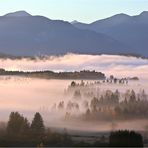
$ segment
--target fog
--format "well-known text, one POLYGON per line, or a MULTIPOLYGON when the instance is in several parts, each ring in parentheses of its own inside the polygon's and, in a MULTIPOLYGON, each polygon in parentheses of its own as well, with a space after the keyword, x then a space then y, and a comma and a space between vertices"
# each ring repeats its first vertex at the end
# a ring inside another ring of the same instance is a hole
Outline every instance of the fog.
POLYGON ((115 55, 88 55, 70 54, 66 54, 68 55, 60 56, 47 56, 44 58, 40 58, 36 57, 35 59, 24 58, 20 59, 1 59, 0 62, 0 66, 1 68, 5 68, 7 70, 21 70, 25 71, 44 70, 63 71, 67 71, 84 70, 82 69, 91 70, 95 70, 103 72, 107 75, 113 74, 116 76, 123 76, 121 77, 131 76, 135 75, 141 77, 146 77, 148 74, 148 60, 134 57, 121 56, 115 55))
MULTIPOLYGON (((3 112, 4 113, 12 111, 21 111, 26 114, 26 113, 35 112, 41 110, 41 108, 46 107, 47 108, 53 103, 51 102, 56 102, 57 100, 62 98, 63 92, 63 87, 67 88, 66 87, 66 82, 61 80, 60 82, 55 80, 49 80, 35 79, 16 77, 1 77, 0 82, 0 95, 1 93, 0 102, 0 109, 5 111, 1 111, 1 116, 3 112)), ((4 115, 5 120, 9 116, 4 115)))
MULTIPOLYGON (((42 114, 46 126, 58 128, 63 128, 80 130, 95 131, 109 131, 115 129, 126 129, 145 130, 148 124, 148 120, 144 119, 140 119, 117 121, 112 120, 106 121, 99 120, 97 121, 86 121, 80 120, 75 115, 80 114, 84 114, 84 109, 83 102, 85 97, 82 98, 82 100, 73 100, 73 93, 67 94, 66 92, 69 86, 73 80, 47 80, 41 79, 20 77, 14 76, 0 76, 0 117, 1 121, 7 121, 11 111, 18 111, 26 117, 31 121, 36 111, 42 114), (75 114, 73 119, 65 120, 65 116, 66 110, 65 111, 54 109, 54 105, 56 104, 56 107, 62 100, 66 105, 70 100, 80 104, 79 111, 73 111, 75 114)), ((137 93, 144 89, 148 95, 148 60, 134 57, 119 56, 111 55, 87 55, 67 54, 67 55, 55 57, 56 56, 47 57, 43 59, 37 58, 33 60, 27 58, 19 59, 0 59, 0 67, 9 70, 37 71, 40 70, 67 71, 84 70, 94 70, 98 71, 103 72, 108 76, 113 75, 119 78, 132 76, 137 76, 141 79, 138 81, 130 81, 127 85, 115 84, 107 84, 107 83, 99 85, 94 88, 90 88, 97 91, 97 87, 103 91, 108 90, 114 91, 117 89, 122 93, 129 89, 133 89, 137 93)), ((96 81, 89 81, 85 80, 85 83, 93 83, 96 81)), ((77 80, 76 83, 80 83, 82 81, 77 80)))
MULTIPOLYGON (((117 121, 114 127, 111 125, 115 122, 112 120, 107 122, 99 120, 100 121, 88 121, 88 122, 81 120, 70 120, 64 121, 65 112, 60 110, 53 111, 53 106, 56 102, 57 105, 61 100, 67 102, 71 99, 73 102, 72 94, 66 96, 65 92, 70 84, 72 80, 48 80, 31 78, 17 77, 0 77, 0 93, 1 94, 0 99, 0 113, 1 121, 7 121, 11 111, 18 111, 25 116, 31 121, 33 117, 35 112, 40 112, 44 119, 46 126, 58 128, 63 128, 79 130, 96 131, 109 131, 113 128, 119 128, 137 129, 142 130, 148 124, 147 120, 141 120, 121 121, 117 121)), ((148 83, 144 81, 131 81, 128 85, 112 84, 103 84, 100 86, 102 90, 112 89, 113 91, 118 88, 122 92, 128 89, 133 89, 137 92, 142 89, 145 89, 147 94, 148 83)), ((79 113, 83 112, 83 107, 82 103, 81 104, 79 113)), ((91 83, 95 81, 84 81, 85 83, 87 82, 91 83)), ((80 81, 78 80, 75 82, 80 83, 80 81)), ((76 102, 81 102, 79 100, 76 102)))

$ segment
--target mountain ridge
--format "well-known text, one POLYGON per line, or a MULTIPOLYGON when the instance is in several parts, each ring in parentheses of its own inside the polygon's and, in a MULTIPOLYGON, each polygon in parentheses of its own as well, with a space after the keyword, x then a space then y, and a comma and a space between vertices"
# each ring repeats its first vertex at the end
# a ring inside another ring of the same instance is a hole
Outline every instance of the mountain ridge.
POLYGON ((23 11, 18 11, 10 13, 9 13, 3 16, 10 17, 20 17, 33 16, 27 12, 22 10, 23 11))
POLYGON ((141 54, 148 57, 148 44, 147 40, 148 36, 148 11, 144 11, 138 15, 131 16, 124 14, 118 14, 105 19, 103 19, 93 22, 89 24, 78 23, 72 24, 76 27, 80 29, 90 30, 107 35, 116 40, 123 43, 128 46, 135 50, 133 51, 136 53, 141 54))
MULTIPOLYGON (((33 16, 25 11, 18 11, 13 13, 9 13, 5 15, 0 17, 0 53, 16 56, 25 56, 48 55, 57 55, 69 53, 88 54, 132 54, 136 54, 144 56, 141 52, 142 51, 138 52, 131 46, 115 38, 110 36, 111 35, 104 32, 99 32, 87 28, 85 29, 79 28, 75 26, 76 21, 73 25, 69 22, 61 20, 52 20, 46 17, 37 15, 33 16)), ((124 16, 125 18, 129 17, 121 14, 115 16, 118 17, 124 16)))
POLYGON ((23 17, 26 16, 26 11, 25 13, 21 11, 21 15, 20 16, 20 12, 14 13, 9 14, 9 17, 3 16, 0 17, 0 52, 10 55, 21 56, 25 56, 46 55, 52 55, 65 54, 69 52, 73 53, 88 54, 99 54, 103 53, 110 54, 123 53, 129 49, 125 45, 113 39, 106 35, 89 30, 82 30, 75 27, 67 21, 57 20, 51 20, 45 17, 41 16, 35 16, 23 17), (19 14, 19 17, 13 17, 17 15, 19 14), (22 13, 24 16, 21 17, 22 13))

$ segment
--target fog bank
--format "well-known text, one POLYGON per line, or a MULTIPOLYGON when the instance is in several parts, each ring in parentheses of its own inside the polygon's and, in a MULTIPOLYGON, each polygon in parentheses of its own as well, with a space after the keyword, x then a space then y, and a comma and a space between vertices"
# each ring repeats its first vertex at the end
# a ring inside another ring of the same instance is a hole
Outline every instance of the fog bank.
POLYGON ((71 54, 67 54, 63 56, 51 56, 44 58, 40 58, 30 59, 26 58, 18 59, 0 59, 0 67, 5 69, 8 70, 12 70, 33 71, 45 70, 60 71, 78 71, 86 69, 87 70, 94 70, 103 72, 107 75, 113 74, 116 76, 126 77, 129 76, 135 76, 135 75, 143 78, 148 76, 148 60, 134 57, 121 56, 115 55, 87 55, 71 54))

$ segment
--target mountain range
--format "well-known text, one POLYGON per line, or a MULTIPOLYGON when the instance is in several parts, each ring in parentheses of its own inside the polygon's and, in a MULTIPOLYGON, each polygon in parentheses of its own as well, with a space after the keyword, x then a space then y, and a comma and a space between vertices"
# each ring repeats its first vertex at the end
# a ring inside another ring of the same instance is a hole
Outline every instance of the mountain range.
POLYGON ((90 24, 86 24, 78 22, 73 22, 73 25, 78 28, 81 29, 85 29, 90 30, 107 35, 116 40, 123 43, 128 46, 131 47, 131 51, 130 49, 128 50, 133 52, 131 53, 139 54, 144 56, 148 56, 148 13, 146 10, 139 15, 135 16, 131 16, 124 14, 118 14, 106 19, 96 21, 90 24))
POLYGON ((33 16, 28 13, 24 11, 19 11, 10 13, 0 17, 0 53, 8 55, 19 56, 24 56, 47 55, 57 55, 69 53, 92 54, 128 54, 139 55, 143 56, 148 57, 148 12, 144 12, 137 16, 129 16, 125 14, 118 14, 109 18, 97 21, 90 24, 86 24, 75 21, 70 23, 62 20, 52 20, 48 18, 41 16, 33 16))

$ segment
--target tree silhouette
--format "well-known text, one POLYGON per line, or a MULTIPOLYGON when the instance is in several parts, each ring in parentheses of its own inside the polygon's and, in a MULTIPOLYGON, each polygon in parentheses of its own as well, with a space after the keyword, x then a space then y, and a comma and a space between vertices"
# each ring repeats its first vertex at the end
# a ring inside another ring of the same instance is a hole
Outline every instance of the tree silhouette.
POLYGON ((109 146, 114 147, 143 147, 143 139, 141 135, 142 134, 137 133, 133 131, 124 130, 126 131, 121 131, 111 132, 109 139, 109 146))
POLYGON ((10 117, 9 115, 9 120, 7 126, 7 133, 10 135, 16 135, 23 134, 28 131, 29 131, 29 124, 28 120, 21 115, 17 112, 11 112, 10 117))
POLYGON ((32 120, 31 127, 32 133, 37 134, 35 135, 40 135, 44 134, 45 128, 42 117, 40 114, 40 113, 37 112, 34 117, 33 122, 32 120))
POLYGON ((76 86, 76 82, 74 81, 71 82, 71 87, 75 87, 76 86))
POLYGON ((29 123, 27 118, 24 118, 24 120, 22 124, 22 128, 21 129, 20 134, 25 136, 29 134, 30 130, 30 123, 29 123))
POLYGON ((81 94, 80 90, 76 90, 74 93, 74 98, 79 99, 81 98, 81 94))
POLYGON ((133 89, 131 92, 130 99, 131 104, 132 103, 136 101, 136 95, 133 89))

